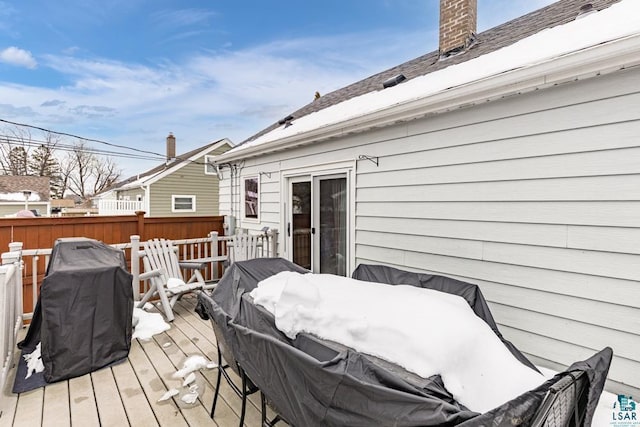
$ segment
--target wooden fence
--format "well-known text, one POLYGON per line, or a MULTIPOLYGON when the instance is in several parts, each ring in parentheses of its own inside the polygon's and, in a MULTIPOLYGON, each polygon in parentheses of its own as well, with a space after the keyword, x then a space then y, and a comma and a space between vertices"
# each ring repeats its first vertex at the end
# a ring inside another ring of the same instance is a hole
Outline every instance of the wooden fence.
POLYGON ((156 238, 181 239, 207 236, 212 231, 218 231, 221 236, 223 232, 223 216, 166 217, 148 218, 144 217, 144 212, 137 212, 136 215, 124 216, 51 217, 21 218, 0 218, 0 250, 5 252, 10 242, 23 242, 23 249, 51 248, 57 238, 66 237, 85 237, 99 240, 107 244, 113 244, 129 241, 130 235, 139 235, 144 240, 156 238))
MULTIPOLYGON (((57 239, 64 237, 85 237, 99 240, 107 244, 119 244, 130 241, 130 236, 138 235, 142 241, 157 238, 163 238, 173 240, 207 237, 213 231, 223 234, 223 216, 168 217, 146 218, 143 212, 137 212, 136 215, 126 216, 53 217, 49 218, 0 218, 0 252, 7 251, 11 242, 22 242, 22 250, 51 249, 57 239)), ((25 263, 23 274, 24 313, 30 312, 33 306, 33 295, 37 294, 32 288, 32 283, 39 283, 44 275, 49 257, 45 252, 40 255, 34 252, 35 262, 25 263)), ((129 258, 131 252, 125 251, 129 258)))

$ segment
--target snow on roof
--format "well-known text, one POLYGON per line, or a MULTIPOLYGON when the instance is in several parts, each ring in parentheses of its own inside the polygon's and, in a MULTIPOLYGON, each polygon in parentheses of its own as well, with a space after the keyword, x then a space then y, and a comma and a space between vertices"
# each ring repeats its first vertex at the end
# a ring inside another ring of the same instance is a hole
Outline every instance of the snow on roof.
MULTIPOLYGON (((0 193, 0 200, 5 201, 12 201, 23 202, 25 201, 25 197, 23 192, 13 192, 11 193, 0 193)), ((29 195, 28 201, 32 202, 36 202, 41 200, 40 195, 34 192, 29 195)))
POLYGON ((281 126, 255 139, 238 146, 225 154, 240 153, 246 149, 346 121, 415 100, 425 98, 443 91, 506 72, 540 63, 607 42, 640 33, 640 0, 624 0, 596 13, 591 13, 565 24, 543 30, 506 47, 459 64, 418 77, 393 87, 359 96, 291 121, 291 126, 281 126))

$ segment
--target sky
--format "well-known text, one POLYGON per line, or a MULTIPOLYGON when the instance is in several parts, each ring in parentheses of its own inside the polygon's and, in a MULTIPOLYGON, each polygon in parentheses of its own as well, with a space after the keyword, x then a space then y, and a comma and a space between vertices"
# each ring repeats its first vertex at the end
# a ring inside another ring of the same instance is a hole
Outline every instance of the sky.
MULTIPOLYGON (((28 0, 0 0, 0 120, 20 123, 164 155, 167 133, 175 134, 178 155, 225 137, 237 144, 313 100, 314 92, 327 93, 438 48, 438 0, 311 0, 303 1, 137 0, 28 0)), ((478 31, 482 31, 554 2, 550 0, 478 0, 478 31)), ((125 178, 158 165, 160 161, 114 157, 125 178)), ((91 142, 90 147, 120 152, 132 152, 91 142)), ((0 135, 7 132, 7 124, 0 121, 0 135)), ((33 139, 41 138, 41 132, 32 130, 33 139)))

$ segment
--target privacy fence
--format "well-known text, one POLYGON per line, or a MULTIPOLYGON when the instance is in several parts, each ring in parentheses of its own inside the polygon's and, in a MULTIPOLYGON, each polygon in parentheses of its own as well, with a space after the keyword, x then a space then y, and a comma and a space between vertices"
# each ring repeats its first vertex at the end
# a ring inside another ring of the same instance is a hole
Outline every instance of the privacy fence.
MULTIPOLYGON (((33 296, 36 292, 32 287, 32 283, 40 283, 44 275, 49 257, 49 253, 38 253, 39 248, 52 248, 57 238, 72 237, 85 237, 99 240, 107 244, 122 244, 130 241, 131 236, 138 235, 142 241, 157 238, 163 238, 173 240, 199 238, 209 236, 211 232, 218 232, 219 236, 223 234, 223 216, 171 217, 145 218, 143 212, 139 212, 134 216, 103 216, 40 218, 0 218, 0 252, 8 251, 11 242, 22 242, 22 250, 28 252, 32 259, 24 264, 23 277, 24 313, 30 312, 33 306, 33 296)), ((130 250, 124 247, 128 262, 130 259, 130 250)))

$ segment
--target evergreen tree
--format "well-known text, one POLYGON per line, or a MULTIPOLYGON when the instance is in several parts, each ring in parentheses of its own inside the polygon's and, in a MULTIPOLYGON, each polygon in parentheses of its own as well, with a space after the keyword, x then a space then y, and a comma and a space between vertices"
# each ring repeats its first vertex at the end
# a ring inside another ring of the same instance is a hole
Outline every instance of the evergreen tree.
POLYGON ((8 164, 6 169, 5 167, 5 173, 9 175, 19 176, 23 176, 27 175, 28 164, 27 159, 28 159, 27 152, 25 148, 21 146, 16 146, 11 149, 9 153, 8 160, 8 164))
POLYGON ((50 196, 53 198, 62 198, 62 184, 61 169, 59 161, 55 156, 54 149, 52 144, 46 145, 42 144, 34 150, 29 158, 28 165, 29 174, 35 176, 45 176, 50 178, 50 196))

